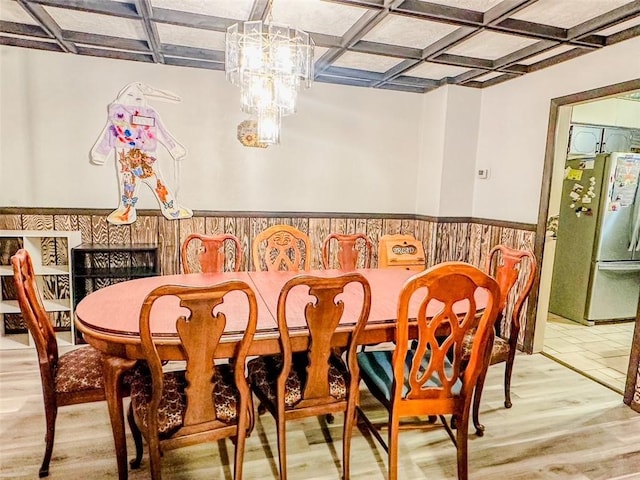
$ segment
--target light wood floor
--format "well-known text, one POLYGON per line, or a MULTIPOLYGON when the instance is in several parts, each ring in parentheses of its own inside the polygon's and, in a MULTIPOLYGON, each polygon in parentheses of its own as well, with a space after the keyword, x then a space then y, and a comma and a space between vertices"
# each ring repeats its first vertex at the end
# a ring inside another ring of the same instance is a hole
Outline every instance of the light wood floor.
MULTIPOLYGON (((513 480, 621 480, 640 479, 640 416, 623 404, 620 395, 543 356, 521 354, 516 360, 511 410, 502 406, 502 366, 491 367, 485 389, 481 418, 487 429, 484 438, 470 436, 470 479, 513 480)), ((0 351, 0 479, 36 479, 44 446, 44 418, 39 376, 34 350, 0 351)), ((49 479, 98 480, 117 478, 110 426, 105 404, 64 407, 59 413, 57 434, 49 479)), ((341 425, 342 417, 338 414, 334 424, 327 426, 323 419, 314 418, 292 423, 288 429, 289 479, 340 479, 341 425)), ((456 479, 455 450, 444 430, 433 431, 402 431, 400 437, 401 479, 456 479)), ((163 464, 164 479, 231 479, 232 445, 227 442, 190 447, 165 453, 163 464)), ((274 423, 267 413, 260 417, 246 447, 244 479, 277 479, 277 450, 274 423)), ((352 478, 357 479, 386 479, 386 454, 373 440, 355 431, 352 446, 352 478)), ((376 410, 379 418, 385 415, 366 391, 362 394, 362 404, 367 411, 376 410)), ((132 480, 149 479, 146 452, 142 470, 129 472, 132 480)), ((128 436, 130 453, 133 446, 128 436)))

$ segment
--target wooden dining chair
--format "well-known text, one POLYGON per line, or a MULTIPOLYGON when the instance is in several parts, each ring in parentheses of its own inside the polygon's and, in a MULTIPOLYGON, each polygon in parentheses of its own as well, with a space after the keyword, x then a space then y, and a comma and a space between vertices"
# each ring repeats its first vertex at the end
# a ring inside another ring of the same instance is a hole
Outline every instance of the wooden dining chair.
POLYGON ((350 473, 350 442, 359 392, 358 387, 359 379, 356 352, 357 340, 367 321, 370 310, 371 295, 369 283, 360 273, 351 273, 336 277, 319 277, 307 275, 299 275, 288 281, 282 289, 278 299, 277 312, 280 346, 283 354, 259 357, 248 362, 249 378, 253 392, 275 419, 277 430, 280 479, 285 480, 287 476, 286 441, 286 422, 306 417, 344 412, 343 441, 343 478, 348 480, 350 473), (296 331, 301 325, 309 329, 309 351, 294 354, 292 350, 290 331, 296 331), (346 329, 350 330, 346 344, 346 361, 333 353, 332 342, 337 331, 346 329), (349 326, 340 324, 346 309, 349 313, 349 326), (347 295, 346 288, 357 288, 360 293, 347 295))
POLYGON ((197 272, 208 273, 224 272, 226 260, 225 253, 225 245, 228 243, 232 244, 234 251, 233 261, 234 267, 234 271, 239 272, 243 262, 242 246, 238 238, 231 234, 209 235, 205 235, 194 233, 186 237, 181 246, 181 259, 184 273, 188 274, 197 272), (192 253, 195 249, 197 254, 192 253))
POLYGON ((303 232, 294 227, 287 225, 274 225, 260 232, 255 238, 252 245, 252 257, 255 271, 273 271, 286 270, 297 271, 310 269, 311 261, 311 243, 309 237, 303 232))
POLYGON ((105 400, 105 395, 102 365, 102 353, 90 346, 82 346, 60 356, 54 330, 49 317, 44 307, 36 284, 33 265, 29 253, 24 249, 19 249, 11 258, 18 302, 22 315, 36 348, 42 385, 46 421, 45 450, 44 456, 39 472, 39 477, 46 477, 49 473, 49 466, 53 448, 58 407, 105 400))
MULTIPOLYGON (((510 409, 512 405, 510 394, 511 379, 521 325, 521 318, 524 305, 531 291, 536 273, 536 258, 530 251, 513 249, 504 245, 496 245, 491 250, 488 258, 486 271, 496 279, 500 288, 500 295, 499 312, 495 325, 496 336, 490 354, 489 365, 505 363, 504 385, 505 407, 510 409)), ((484 432, 484 427, 479 420, 479 409, 486 372, 479 378, 473 405, 473 421, 477 435, 482 436, 484 432)), ((472 332, 467 339, 467 346, 474 340, 472 332)))
MULTIPOLYGON (((438 416, 457 449, 458 479, 468 479, 468 429, 470 409, 476 382, 486 369, 486 352, 491 346, 494 322, 498 313, 500 291, 497 282, 474 266, 460 262, 445 262, 413 276, 405 283, 399 297, 394 350, 365 351, 357 354, 361 377, 372 394, 389 411, 388 438, 386 442, 361 408, 357 409, 362 422, 388 453, 388 479, 398 479, 398 449, 400 420, 407 417, 438 416), (467 332, 476 328, 476 337, 468 357, 463 357, 464 339, 467 332), (484 289, 488 295, 486 307, 480 315, 474 296, 478 289, 484 289), (409 326, 411 318, 417 319, 417 340, 409 343, 409 326), (428 318, 427 312, 433 302, 438 312, 428 318), (455 436, 444 415, 451 415, 450 423, 456 428, 455 436)), ((419 427, 430 426, 426 420, 419 427)))
MULTIPOLYGON (((190 445, 227 438, 231 438, 235 445, 234 480, 241 480, 242 473, 245 439, 253 426, 253 410, 250 390, 244 372, 245 361, 256 329, 257 317, 257 304, 254 292, 245 282, 234 280, 210 286, 202 287, 167 285, 152 290, 143 303, 140 315, 140 333, 142 352, 146 363, 135 367, 130 381, 131 401, 128 418, 136 445, 140 443, 142 434, 148 444, 151 478, 161 480, 161 458, 164 451, 190 445), (163 364, 158 353, 158 338, 152 338, 150 324, 167 316, 163 311, 171 299, 182 307, 182 315, 175 319, 176 327, 186 358, 186 370, 163 371, 163 364), (244 332, 232 363, 214 363, 214 354, 227 325, 231 325, 244 332), (234 303, 230 297, 239 295, 243 298, 234 303)), ((137 457, 132 463, 133 469, 139 466, 141 458, 137 457)))
POLYGON ((337 261, 337 268, 345 270, 354 270, 359 267, 362 268, 370 268, 372 253, 372 242, 364 233, 346 234, 331 233, 324 239, 322 247, 322 255, 323 265, 325 269, 331 268, 330 253, 332 243, 337 245, 336 259, 337 261))

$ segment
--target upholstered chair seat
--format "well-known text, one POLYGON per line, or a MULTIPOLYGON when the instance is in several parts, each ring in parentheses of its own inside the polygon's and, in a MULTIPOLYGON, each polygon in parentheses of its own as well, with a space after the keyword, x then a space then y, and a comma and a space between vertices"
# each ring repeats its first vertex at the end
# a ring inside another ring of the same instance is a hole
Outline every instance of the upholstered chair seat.
MULTIPOLYGON (((271 402, 275 403, 277 399, 277 380, 283 364, 281 355, 259 357, 248 362, 248 375, 250 384, 271 402)), ((285 408, 291 409, 302 400, 302 385, 306 383, 306 374, 309 362, 306 353, 293 355, 292 368, 286 380, 284 402, 285 408)), ((330 359, 328 374, 329 394, 336 400, 345 400, 347 395, 347 368, 342 360, 334 355, 330 359)))
POLYGON ((56 367, 54 380, 56 393, 71 393, 85 390, 104 389, 104 384, 102 368, 102 353, 94 348, 86 347, 81 347, 60 356, 56 367))
MULTIPOLYGON (((509 355, 510 348, 508 340, 496 336, 494 340, 493 347, 491 353, 490 365, 506 361, 509 355)), ((471 332, 464 336, 463 352, 466 357, 470 356, 473 339, 475 332, 471 333, 471 332)))
MULTIPOLYGON (((378 350, 374 351, 364 351, 357 354, 358 362, 360 367, 361 375, 366 380, 368 389, 377 398, 383 398, 390 402, 391 400, 391 387, 393 376, 393 363, 392 361, 393 351, 389 350, 378 350)), ((442 388, 442 383, 436 371, 431 376, 424 384, 424 388, 442 388)), ((445 357, 443 361, 444 366, 443 370, 448 377, 453 376, 453 364, 445 357)), ((405 363, 405 369, 409 371, 413 362, 414 350, 408 350, 405 363)), ((451 390, 453 395, 459 395, 463 383, 459 380, 456 381, 451 390)), ((402 391, 402 395, 406 396, 410 389, 408 374, 404 381, 402 391)), ((429 364, 430 355, 427 353, 421 363, 423 369, 426 370, 429 364)))
MULTIPOLYGON (((169 436, 182 427, 187 404, 185 391, 187 384, 184 371, 171 371, 164 374, 163 394, 158 411, 158 420, 159 432, 161 437, 169 436)), ((221 364, 216 366, 214 374, 215 389, 213 396, 217 419, 230 425, 238 421, 239 392, 233 383, 233 370, 229 364, 221 364)), ((135 368, 130 376, 131 403, 133 411, 141 423, 141 428, 148 428, 149 405, 152 397, 152 387, 151 374, 144 364, 135 368)))

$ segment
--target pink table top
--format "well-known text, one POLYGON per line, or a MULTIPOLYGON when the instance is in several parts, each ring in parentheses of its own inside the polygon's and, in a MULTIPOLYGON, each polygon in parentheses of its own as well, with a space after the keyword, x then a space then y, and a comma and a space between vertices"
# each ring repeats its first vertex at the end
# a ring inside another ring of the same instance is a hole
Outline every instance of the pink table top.
MULTIPOLYGON (((230 280, 240 280, 246 282, 250 287, 254 286, 247 272, 227 272, 212 274, 189 274, 148 277, 131 280, 108 286, 91 293, 80 301, 75 310, 77 321, 91 330, 120 335, 139 337, 139 316, 142 305, 146 297, 154 288, 165 285, 207 286, 230 280)), ((175 297, 160 298, 154 305, 159 311, 152 310, 153 319, 152 330, 154 335, 176 336, 175 320, 189 311, 179 306, 179 300, 175 297)), ((247 297, 240 293, 235 293, 225 297, 227 320, 226 334, 244 332, 248 315, 247 297), (227 313, 233 309, 237 315, 232 316, 227 313)), ((277 325, 273 317, 259 295, 256 294, 258 306, 258 329, 263 331, 268 330, 277 330, 277 325)))
MULTIPOLYGON (((196 274, 149 277, 127 281, 106 287, 91 293, 78 304, 76 310, 77 321, 90 330, 113 334, 137 337, 140 310, 144 300, 150 291, 161 285, 180 285, 203 286, 235 279, 244 281, 255 290, 258 303, 258 332, 273 332, 277 330, 276 314, 278 297, 283 286, 292 277, 306 272, 229 272, 213 274, 196 274)), ((367 277, 371 287, 371 310, 368 324, 394 323, 397 315, 397 303, 400 292, 407 279, 416 272, 400 269, 364 269, 356 271, 367 277)), ((176 336, 175 319, 182 314, 176 297, 158 300, 158 317, 152 325, 154 335, 176 336)), ((226 333, 233 334, 243 332, 248 310, 242 293, 225 299, 225 305, 234 307, 224 309, 228 316, 226 333), (236 309, 237 316, 231 317, 228 312, 236 309)), ((292 330, 306 327, 302 315, 304 307, 311 299, 302 287, 289 292, 287 323, 292 330)), ((363 291, 356 285, 350 285, 341 296, 346 307, 342 322, 346 325, 354 323, 361 305, 363 291)), ((307 273, 318 276, 334 276, 347 273, 339 270, 317 270, 307 273)), ((479 289, 476 298, 479 307, 486 305, 486 292, 479 289)), ((434 302, 427 308, 427 316, 433 316, 439 309, 438 303, 434 302)), ((414 317, 420 304, 418 300, 410 304, 410 316, 414 317)), ((468 305, 459 305, 460 311, 465 311, 468 305)))

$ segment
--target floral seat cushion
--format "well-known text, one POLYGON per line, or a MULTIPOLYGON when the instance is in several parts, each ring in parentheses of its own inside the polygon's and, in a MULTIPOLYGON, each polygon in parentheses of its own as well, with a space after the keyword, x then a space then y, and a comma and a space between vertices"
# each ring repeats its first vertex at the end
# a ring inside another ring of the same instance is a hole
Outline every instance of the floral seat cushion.
MULTIPOLYGON (((185 371, 172 371, 164 373, 163 395, 158 412, 159 432, 162 436, 169 436, 183 425, 183 421, 186 408, 186 397, 185 390, 186 386, 185 371)), ((216 366, 214 377, 215 386, 213 398, 217 420, 229 424, 237 423, 239 400, 239 392, 235 386, 232 367, 227 364, 221 364, 216 366)), ((152 394, 152 384, 151 375, 146 365, 142 364, 134 368, 129 377, 132 407, 143 428, 148 428, 149 405, 152 394)))
POLYGON ((104 384, 102 364, 102 353, 90 346, 84 346, 71 351, 59 357, 56 368, 55 375, 55 388, 57 393, 65 393, 96 389, 104 389, 104 384))
MULTIPOLYGON (((255 390, 260 391, 271 403, 276 403, 277 379, 282 367, 282 357, 279 355, 259 357, 248 362, 248 374, 249 380, 255 390)), ((294 354, 291 371, 287 379, 285 390, 285 408, 292 409, 302 398, 302 388, 303 382, 306 378, 307 358, 306 352, 301 354, 294 354)), ((328 379, 329 385, 329 394, 337 400, 346 400, 347 390, 346 385, 347 371, 346 367, 341 359, 332 354, 330 362, 328 379)))
MULTIPOLYGON (((500 337, 496 336, 494 339, 494 342, 491 354, 491 359, 490 364, 496 363, 507 356, 509 351, 509 345, 508 341, 500 337)), ((474 334, 476 332, 469 332, 464 336, 463 347, 463 357, 470 357, 474 334)))

